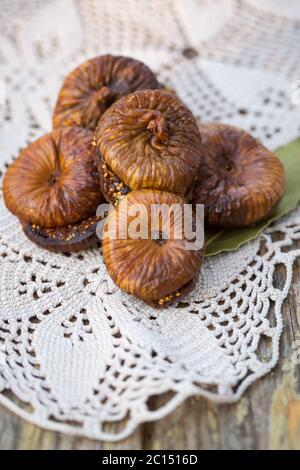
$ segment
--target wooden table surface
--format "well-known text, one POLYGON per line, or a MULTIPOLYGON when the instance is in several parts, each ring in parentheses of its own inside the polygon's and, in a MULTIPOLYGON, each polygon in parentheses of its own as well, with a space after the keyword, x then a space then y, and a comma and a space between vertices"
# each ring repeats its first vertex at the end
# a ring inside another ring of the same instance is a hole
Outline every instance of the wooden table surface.
MULTIPOLYGON (((46 431, 24 421, 0 406, 0 449, 145 449, 149 450, 168 449, 183 449, 187 450, 206 449, 300 449, 300 366, 293 357, 293 343, 297 334, 300 334, 300 260, 295 263, 293 281, 289 295, 284 304, 283 311, 284 330, 281 340, 279 363, 271 373, 254 383, 246 392, 240 401, 233 405, 218 405, 201 398, 191 398, 179 407, 170 415, 163 420, 142 425, 127 439, 117 443, 102 442, 46 431)), ((283 285, 285 273, 283 268, 276 273, 277 288, 283 285)), ((268 357, 270 345, 264 345, 262 353, 268 357)))

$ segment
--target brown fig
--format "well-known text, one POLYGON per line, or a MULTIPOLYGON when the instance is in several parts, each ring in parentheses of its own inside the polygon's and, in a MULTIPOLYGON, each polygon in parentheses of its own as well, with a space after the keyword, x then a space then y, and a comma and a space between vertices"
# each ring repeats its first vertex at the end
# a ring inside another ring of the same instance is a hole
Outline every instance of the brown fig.
MULTIPOLYGON (((115 175, 123 185, 132 190, 145 189, 150 188, 169 191, 185 196, 195 179, 201 163, 201 138, 197 124, 192 114, 178 98, 161 90, 143 90, 122 98, 108 109, 100 120, 95 135, 95 141, 100 155, 106 166, 101 174, 104 179, 106 173, 115 175)), ((105 193, 105 197, 111 200, 110 196, 105 193)))
POLYGON ((53 252, 61 252, 65 253, 70 252, 78 252, 96 245, 98 240, 96 233, 97 224, 99 220, 96 215, 95 215, 75 224, 71 224, 64 227, 54 228, 45 228, 21 221, 25 235, 34 243, 42 248, 45 248, 53 252))
POLYGON ((98 149, 96 147, 96 165, 98 170, 99 176, 99 181, 101 190, 107 201, 116 206, 119 200, 131 190, 115 175, 104 161, 98 149))
POLYGON ((188 241, 185 235, 184 226, 182 222, 184 201, 182 197, 171 193, 154 190, 142 190, 131 192, 122 199, 115 210, 110 213, 104 229, 103 245, 103 256, 108 272, 116 284, 126 292, 135 296, 154 307, 164 307, 174 301, 181 299, 184 294, 192 289, 203 261, 204 247, 188 249, 188 241), (138 226, 139 237, 131 230, 138 226), (172 212, 175 204, 181 213, 172 212), (165 208, 160 212, 153 212, 154 208, 165 208))
POLYGON ((279 159, 252 136, 243 130, 232 126, 218 123, 200 124, 200 130, 202 138, 202 149, 206 164, 202 165, 194 191, 194 203, 205 204, 205 218, 209 224, 224 227, 240 227, 253 225, 270 215, 283 196, 285 189, 284 169, 279 159))
POLYGON ((136 90, 152 88, 153 90, 160 87, 153 72, 144 64, 137 60, 120 56, 104 55, 86 61, 70 73, 65 79, 59 94, 53 117, 53 124, 54 128, 66 126, 80 126, 88 128, 92 130, 96 128, 99 118, 110 105, 121 97, 136 90))
POLYGON ((82 223, 87 219, 94 216, 98 205, 104 200, 99 185, 99 178, 95 163, 95 148, 92 144, 93 133, 86 129, 73 127, 58 129, 38 139, 21 152, 19 156, 9 167, 4 178, 3 188, 4 198, 7 208, 21 220, 25 232, 31 239, 39 241, 39 244, 47 248, 55 242, 57 243, 57 251, 62 251, 65 241, 73 241, 68 246, 73 247, 76 243, 90 237, 90 232, 83 228, 90 225, 89 221, 82 223), (51 239, 51 244, 47 238, 51 239))

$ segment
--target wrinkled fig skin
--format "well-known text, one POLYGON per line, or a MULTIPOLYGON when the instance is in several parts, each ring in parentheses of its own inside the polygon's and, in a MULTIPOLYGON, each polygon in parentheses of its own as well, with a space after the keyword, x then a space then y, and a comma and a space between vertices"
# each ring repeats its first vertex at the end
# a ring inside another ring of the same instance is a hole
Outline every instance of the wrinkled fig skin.
POLYGON ((125 57, 108 55, 103 55, 87 61, 82 64, 70 73, 64 81, 58 97, 53 117, 53 128, 69 126, 80 126, 88 128, 92 130, 96 128, 99 118, 110 105, 121 97, 137 90, 149 88, 155 89, 160 87, 152 71, 143 63, 133 59, 125 57))
POLYGON ((150 188, 164 190, 184 195, 193 183, 201 165, 201 139, 198 127, 192 114, 178 98, 161 90, 143 90, 122 98, 108 109, 100 120, 95 135, 96 144, 105 162, 122 182, 132 190, 145 189, 150 188))
POLYGON ((97 148, 96 150, 96 165, 98 170, 100 186, 102 193, 107 201, 116 206, 120 198, 127 194, 131 190, 121 182, 121 181, 111 170, 104 161, 97 148))
POLYGON ((76 127, 58 129, 38 139, 21 152, 19 156, 8 169, 3 183, 4 198, 7 208, 21 219, 41 227, 56 228, 80 222, 94 214, 103 197, 100 190, 99 178, 95 163, 95 148, 92 144, 92 131, 76 127))
POLYGON ((199 174, 199 179, 194 189, 194 202, 205 204, 205 217, 207 222, 212 225, 224 227, 240 227, 253 225, 270 215, 281 199, 285 190, 285 180, 283 166, 277 157, 249 134, 239 128, 217 123, 199 125, 202 138, 203 151, 207 163, 199 174))
POLYGON ((174 217, 170 217, 171 221, 170 238, 164 240, 164 234, 167 230, 169 217, 161 216, 156 233, 161 233, 162 240, 155 240, 155 235, 146 239, 134 239, 128 235, 118 237, 118 231, 125 219, 125 227, 130 227, 136 217, 129 214, 133 204, 142 204, 144 208, 141 217, 148 222, 148 231, 150 235, 151 209, 151 204, 183 205, 185 201, 182 197, 174 194, 155 190, 142 190, 131 192, 121 200, 116 209, 114 220, 114 211, 109 214, 102 243, 104 260, 109 274, 117 285, 126 292, 135 296, 152 306, 157 308, 164 307, 173 301, 180 300, 184 294, 193 288, 193 283, 197 276, 203 261, 204 249, 198 250, 185 250, 186 239, 175 238, 174 227, 174 217), (110 236, 107 228, 113 229, 115 223, 117 230, 117 237, 110 236))
POLYGON ((56 228, 48 228, 36 227, 27 222, 22 223, 25 235, 33 242, 40 247, 53 252, 59 252, 63 253, 78 252, 92 247, 96 245, 98 241, 96 233, 97 220, 96 216, 92 216, 84 221, 64 227, 56 228))

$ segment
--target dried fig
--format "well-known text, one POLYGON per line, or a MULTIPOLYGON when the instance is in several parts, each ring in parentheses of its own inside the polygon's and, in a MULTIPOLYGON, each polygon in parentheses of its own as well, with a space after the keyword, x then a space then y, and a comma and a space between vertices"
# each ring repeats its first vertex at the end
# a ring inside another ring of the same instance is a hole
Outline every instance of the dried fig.
POLYGON ((99 221, 95 214, 81 222, 63 227, 55 228, 44 228, 39 226, 33 225, 28 222, 21 222, 23 227, 24 232, 29 239, 37 245, 43 248, 47 248, 49 251, 56 252, 76 252, 95 246, 98 240, 96 233, 96 228, 99 221))
POLYGON ((104 161, 101 155, 96 148, 96 165, 98 169, 99 175, 99 180, 102 193, 105 195, 106 200, 116 206, 120 198, 127 194, 130 190, 111 170, 104 161))
POLYGON ((53 124, 54 128, 66 126, 82 126, 93 130, 96 128, 99 118, 110 105, 121 97, 137 90, 149 88, 155 89, 160 87, 153 72, 144 64, 137 60, 121 56, 103 55, 87 61, 82 64, 70 73, 65 79, 59 94, 53 117, 53 124))
POLYGON ((186 249, 187 240, 184 234, 181 216, 169 215, 167 211, 162 211, 159 217, 154 216, 153 207, 164 207, 171 208, 175 203, 182 211, 185 200, 180 196, 172 193, 155 190, 132 191, 121 200, 115 211, 110 212, 104 231, 103 245, 103 256, 108 272, 116 284, 126 292, 135 296, 152 306, 157 308, 164 307, 174 301, 181 299, 184 294, 192 289, 203 260, 204 248, 191 250, 186 249), (138 216, 142 234, 140 238, 130 233, 130 228, 136 221, 136 207, 140 211, 138 216))
POLYGON ((95 215, 96 209, 103 199, 99 184, 99 178, 95 163, 95 148, 92 144, 93 133, 86 129, 73 127, 58 129, 38 139, 21 152, 19 156, 8 169, 4 179, 3 188, 4 198, 7 208, 21 220, 26 234, 32 239, 47 248, 57 242, 57 250, 60 251, 66 241, 72 241, 69 246, 74 246, 78 242, 90 237, 90 232, 83 228, 90 223, 84 221, 95 215), (75 240, 72 234, 76 233, 75 240))
POLYGON ((205 217, 209 224, 226 227, 234 227, 251 226, 268 216, 274 209, 284 194, 285 188, 284 168, 276 156, 248 133, 236 127, 218 123, 200 124, 200 130, 202 138, 203 152, 205 156, 206 164, 202 166, 197 183, 194 190, 194 202, 205 204, 205 217))
MULTIPOLYGON (((102 179, 106 173, 115 175, 123 185, 133 190, 150 188, 169 191, 185 196, 195 179, 201 163, 201 139, 198 127, 192 114, 178 98, 161 90, 142 90, 122 98, 111 106, 100 119, 95 135, 95 142, 106 166, 101 174, 102 179)), ((105 192, 104 196, 109 199, 109 195, 105 192)))

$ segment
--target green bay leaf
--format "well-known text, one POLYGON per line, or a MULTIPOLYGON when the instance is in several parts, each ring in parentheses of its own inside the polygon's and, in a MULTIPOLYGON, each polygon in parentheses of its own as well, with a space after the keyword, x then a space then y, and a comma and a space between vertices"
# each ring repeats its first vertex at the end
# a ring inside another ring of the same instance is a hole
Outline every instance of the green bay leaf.
POLYGON ((280 203, 275 211, 271 216, 258 224, 254 227, 250 227, 235 229, 223 229, 205 228, 206 250, 206 256, 213 256, 223 252, 234 251, 244 244, 258 237, 262 232, 266 228, 273 222, 297 207, 300 200, 300 138, 282 147, 278 148, 275 152, 283 164, 285 169, 286 183, 286 191, 280 203))

